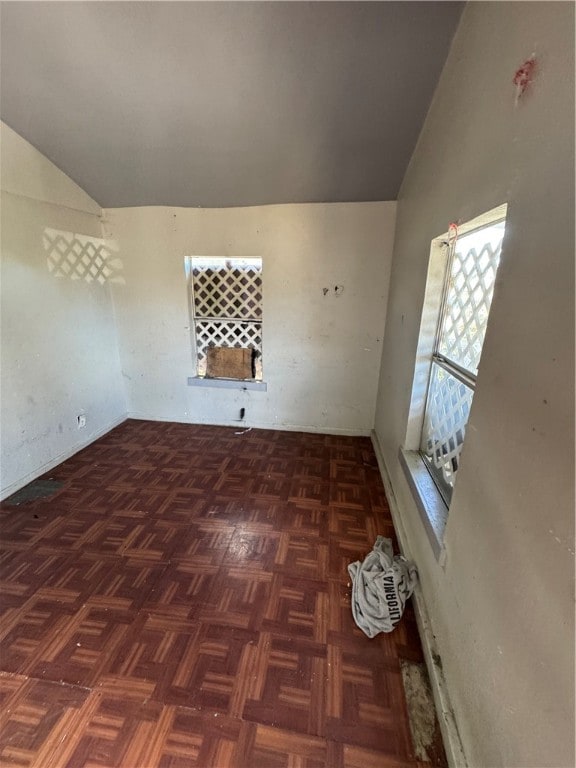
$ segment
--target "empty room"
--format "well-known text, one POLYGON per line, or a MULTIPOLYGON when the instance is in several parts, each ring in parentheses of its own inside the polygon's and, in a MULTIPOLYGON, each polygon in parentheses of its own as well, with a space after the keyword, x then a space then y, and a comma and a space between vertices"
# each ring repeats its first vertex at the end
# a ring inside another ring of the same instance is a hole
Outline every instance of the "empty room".
POLYGON ((0 766, 30 768, 570 768, 575 765, 574 648, 575 6, 573 2, 161 2, 0 0, 1 371, 0 552, 0 766))

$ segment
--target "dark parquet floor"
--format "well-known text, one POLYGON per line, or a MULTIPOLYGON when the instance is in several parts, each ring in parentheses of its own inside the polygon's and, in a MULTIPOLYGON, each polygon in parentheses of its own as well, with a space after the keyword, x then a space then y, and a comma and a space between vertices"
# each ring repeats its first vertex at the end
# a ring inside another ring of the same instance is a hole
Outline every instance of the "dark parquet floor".
POLYGON ((394 633, 369 640, 353 625, 346 564, 366 555, 378 533, 395 538, 389 512, 370 439, 285 432, 128 421, 45 476, 64 482, 55 495, 18 506, 1 504, 0 765, 44 768, 124 766, 128 768, 259 768, 395 768, 419 765, 413 755, 399 659, 421 660, 421 647, 410 607, 394 633))

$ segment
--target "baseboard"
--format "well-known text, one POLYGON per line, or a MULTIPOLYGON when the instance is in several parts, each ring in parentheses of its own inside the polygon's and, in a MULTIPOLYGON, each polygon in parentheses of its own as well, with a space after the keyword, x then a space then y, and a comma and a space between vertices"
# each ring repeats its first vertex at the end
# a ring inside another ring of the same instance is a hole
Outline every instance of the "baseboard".
POLYGON ((129 412, 126 418, 139 420, 202 425, 209 426, 217 426, 234 427, 239 430, 254 429, 303 432, 309 433, 361 437, 371 437, 372 429, 355 429, 333 428, 311 425, 296 425, 272 423, 251 423, 246 420, 236 420, 216 422, 196 418, 190 419, 160 417, 139 412, 129 412))
POLYGON ((124 415, 114 420, 104 427, 94 433, 87 439, 64 452, 32 471, 28 473, 23 477, 0 490, 0 501, 5 499, 31 482, 57 466, 94 442, 125 421, 128 416, 124 415))
MULTIPOLYGON (((418 583, 413 594, 413 604, 434 699, 438 719, 442 735, 447 758, 450 768, 467 768, 468 764, 463 749, 443 672, 436 661, 440 659, 421 587, 418 583)), ((372 440, 399 544, 403 555, 409 559, 412 559, 407 535, 377 435, 372 431, 372 440)))

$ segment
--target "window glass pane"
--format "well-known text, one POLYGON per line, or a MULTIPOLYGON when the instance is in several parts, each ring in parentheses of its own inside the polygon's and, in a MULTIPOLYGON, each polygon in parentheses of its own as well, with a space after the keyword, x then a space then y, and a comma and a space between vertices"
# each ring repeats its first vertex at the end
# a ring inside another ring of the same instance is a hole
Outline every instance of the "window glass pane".
POLYGON ((262 266, 261 259, 211 259, 192 257, 192 271, 194 306, 195 317, 206 317, 262 320, 262 266))
POLYGON ((464 384, 440 366, 433 362, 432 366, 422 439, 421 451, 448 504, 457 473, 464 440, 465 430, 473 397, 473 390, 464 384))
POLYGON ((505 224, 503 221, 459 237, 456 243, 447 292, 445 308, 440 331, 438 352, 473 374, 477 374, 481 354, 500 256, 505 224))

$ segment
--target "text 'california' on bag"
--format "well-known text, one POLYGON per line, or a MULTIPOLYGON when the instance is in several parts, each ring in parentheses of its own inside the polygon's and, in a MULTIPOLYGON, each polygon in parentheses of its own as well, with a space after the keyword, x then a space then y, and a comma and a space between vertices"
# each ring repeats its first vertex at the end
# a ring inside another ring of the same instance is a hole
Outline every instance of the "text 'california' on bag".
POLYGON ((351 606, 354 619, 359 628, 370 638, 381 632, 389 633, 393 630, 403 615, 405 603, 412 594, 418 578, 416 566, 400 555, 393 556, 392 540, 378 535, 372 551, 365 558, 363 562, 358 561, 348 565, 348 571, 352 581, 352 593, 351 606))

